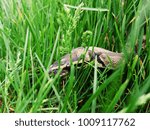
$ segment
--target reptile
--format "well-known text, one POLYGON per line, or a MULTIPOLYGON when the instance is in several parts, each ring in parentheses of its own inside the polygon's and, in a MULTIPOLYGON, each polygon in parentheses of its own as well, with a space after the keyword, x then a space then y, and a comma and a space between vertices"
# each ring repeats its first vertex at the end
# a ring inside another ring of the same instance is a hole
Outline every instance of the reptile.
POLYGON ((96 61, 94 60, 97 59, 98 67, 99 68, 103 68, 108 67, 112 69, 116 68, 119 63, 121 60, 123 56, 123 54, 121 53, 114 52, 98 47, 80 47, 73 49, 70 54, 67 54, 60 59, 60 62, 56 61, 50 66, 49 70, 49 74, 53 74, 55 75, 58 71, 60 68, 61 70, 60 76, 64 76, 68 74, 69 70, 70 70, 71 64, 78 65, 78 64, 87 63, 92 61, 96 61))

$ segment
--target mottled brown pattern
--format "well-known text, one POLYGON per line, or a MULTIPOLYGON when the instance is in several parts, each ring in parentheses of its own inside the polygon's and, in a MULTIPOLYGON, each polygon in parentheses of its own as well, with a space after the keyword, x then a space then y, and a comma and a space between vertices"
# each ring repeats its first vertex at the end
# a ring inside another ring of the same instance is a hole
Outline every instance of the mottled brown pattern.
POLYGON ((115 68, 121 59, 122 59, 123 55, 122 53, 118 53, 107 50, 102 48, 96 47, 91 47, 87 48, 79 47, 80 48, 73 49, 71 53, 66 55, 61 58, 60 64, 59 66, 58 61, 54 62, 50 67, 49 72, 50 75, 51 73, 56 74, 59 68, 61 68, 62 69, 61 76, 66 75, 69 71, 71 64, 70 66, 71 61, 73 64, 78 64, 83 62, 86 63, 90 61, 95 60, 95 56, 97 56, 97 60, 100 65, 98 65, 98 66, 103 68, 109 65, 110 68, 115 68))

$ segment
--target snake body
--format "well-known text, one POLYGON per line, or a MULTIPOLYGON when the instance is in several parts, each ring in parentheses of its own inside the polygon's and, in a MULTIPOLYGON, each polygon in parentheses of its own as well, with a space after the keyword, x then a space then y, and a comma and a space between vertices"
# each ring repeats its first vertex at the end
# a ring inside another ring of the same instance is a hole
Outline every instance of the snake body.
POLYGON ((108 66, 113 69, 118 65, 120 60, 122 59, 123 55, 122 53, 113 52, 102 48, 96 47, 80 47, 73 49, 70 54, 67 54, 61 58, 60 62, 56 61, 51 65, 49 70, 49 74, 56 74, 59 69, 62 69, 60 76, 66 75, 69 71, 69 69, 71 65, 72 62, 74 64, 87 63, 91 61, 94 61, 97 56, 97 61, 99 69, 100 68, 104 68, 108 66))

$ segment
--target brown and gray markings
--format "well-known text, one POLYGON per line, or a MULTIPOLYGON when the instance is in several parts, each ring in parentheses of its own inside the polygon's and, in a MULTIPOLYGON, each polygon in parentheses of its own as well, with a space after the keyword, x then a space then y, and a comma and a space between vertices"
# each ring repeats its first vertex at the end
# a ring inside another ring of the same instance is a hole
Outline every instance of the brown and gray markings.
POLYGON ((104 67, 108 66, 113 69, 114 69, 122 58, 123 57, 122 53, 118 53, 107 50, 102 48, 96 47, 91 47, 87 48, 79 47, 80 48, 73 49, 71 53, 72 54, 68 54, 62 57, 60 61, 60 66, 58 61, 54 62, 50 67, 49 72, 49 74, 56 74, 59 68, 61 68, 62 69, 61 74, 61 76, 66 75, 69 71, 71 64, 70 66, 71 61, 73 64, 86 63, 95 60, 96 55, 97 57, 98 67, 101 68, 106 68, 104 67))

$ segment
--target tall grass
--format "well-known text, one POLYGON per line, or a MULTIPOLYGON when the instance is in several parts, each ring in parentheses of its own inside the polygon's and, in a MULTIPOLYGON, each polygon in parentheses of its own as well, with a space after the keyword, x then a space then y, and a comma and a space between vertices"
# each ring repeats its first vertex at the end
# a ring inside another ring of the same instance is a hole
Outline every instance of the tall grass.
POLYGON ((137 0, 133 1, 115 0, 114 1, 108 0, 95 1, 89 0, 83 0, 82 2, 79 0, 28 0, 24 1, 12 0, 0 0, 0 112, 150 112, 150 48, 150 27, 149 20, 150 4, 149 0, 137 0), (60 61, 61 56, 70 52, 73 49, 80 46, 95 46, 104 48, 116 52, 122 52, 124 55, 124 60, 120 64, 116 70, 111 70, 107 68, 99 69, 96 62, 83 65, 79 68, 72 65, 69 73, 67 77, 61 78, 60 75, 61 70, 53 77, 48 75, 49 66, 56 60, 60 61), (143 36, 145 36, 146 40, 143 40, 143 36))

